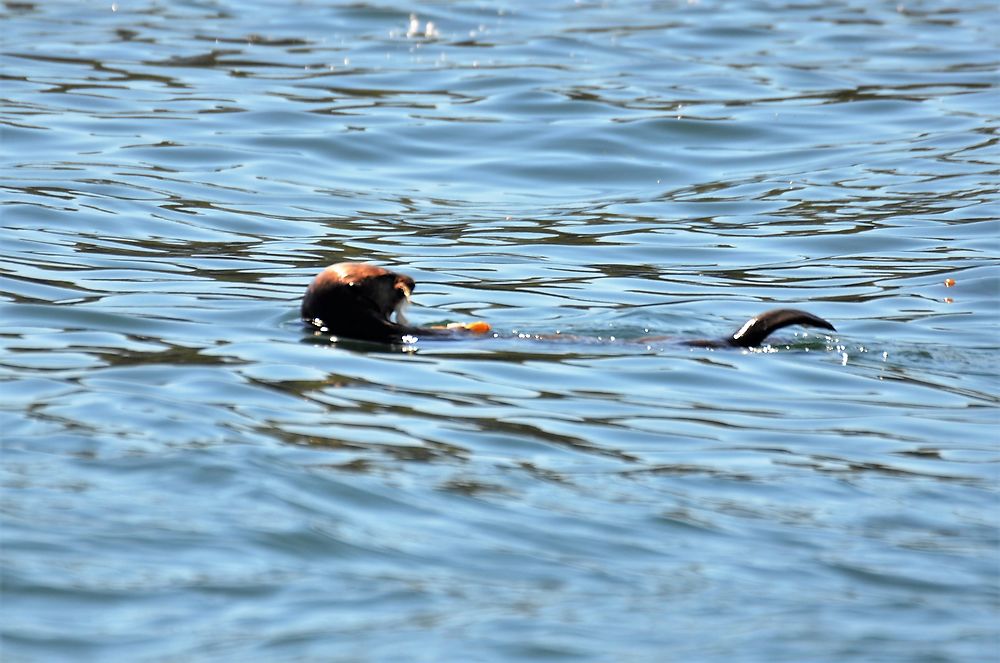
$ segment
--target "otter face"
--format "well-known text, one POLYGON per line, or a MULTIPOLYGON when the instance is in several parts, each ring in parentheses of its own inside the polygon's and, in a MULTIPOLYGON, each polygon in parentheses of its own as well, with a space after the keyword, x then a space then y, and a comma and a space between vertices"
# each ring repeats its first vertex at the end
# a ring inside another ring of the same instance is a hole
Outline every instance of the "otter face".
POLYGON ((404 310, 411 300, 411 295, 416 286, 414 280, 407 276, 387 271, 381 275, 356 281, 351 286, 362 290, 367 298, 374 302, 383 318, 388 319, 395 313, 397 323, 406 324, 403 315, 404 310))

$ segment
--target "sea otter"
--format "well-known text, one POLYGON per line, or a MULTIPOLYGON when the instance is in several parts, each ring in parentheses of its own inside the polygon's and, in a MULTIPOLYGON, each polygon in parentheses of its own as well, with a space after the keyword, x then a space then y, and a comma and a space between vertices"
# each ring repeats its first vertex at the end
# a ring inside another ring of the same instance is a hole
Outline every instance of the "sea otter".
MULTIPOLYGON (((318 274, 309 286, 302 301, 301 318, 309 327, 338 337, 389 344, 406 342, 405 337, 437 337, 481 333, 490 329, 486 323, 455 324, 444 327, 418 327, 407 324, 402 312, 416 286, 412 278, 371 264, 346 262, 332 265, 318 274)), ((794 309, 773 309, 750 319, 729 337, 717 340, 703 339, 680 341, 687 345, 702 347, 757 347, 775 330, 794 325, 812 326, 836 331, 831 323, 810 313, 794 309)))

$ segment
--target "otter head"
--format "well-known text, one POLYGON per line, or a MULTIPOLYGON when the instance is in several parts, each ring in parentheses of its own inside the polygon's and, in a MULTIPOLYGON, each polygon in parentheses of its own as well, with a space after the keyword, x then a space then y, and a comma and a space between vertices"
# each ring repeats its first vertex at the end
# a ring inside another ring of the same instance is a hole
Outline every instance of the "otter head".
POLYGON ((340 263, 328 267, 316 276, 308 288, 302 303, 301 314, 305 322, 335 335, 365 340, 385 341, 406 333, 405 321, 402 317, 402 310, 408 302, 415 287, 414 279, 371 264, 359 263, 340 263), (397 314, 395 323, 390 319, 393 313, 397 314))

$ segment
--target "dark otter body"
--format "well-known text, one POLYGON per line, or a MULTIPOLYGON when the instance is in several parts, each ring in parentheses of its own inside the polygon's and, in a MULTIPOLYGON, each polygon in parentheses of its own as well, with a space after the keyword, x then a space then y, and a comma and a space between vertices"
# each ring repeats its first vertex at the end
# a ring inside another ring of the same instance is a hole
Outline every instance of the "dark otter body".
MULTIPOLYGON (((449 336, 476 333, 463 328, 414 327, 407 324, 400 313, 415 288, 414 279, 370 264, 358 263, 339 263, 327 268, 316 277, 308 288, 302 302, 301 317, 307 325, 339 337, 383 343, 402 343, 405 337, 449 336), (396 312, 396 321, 390 318, 396 312)), ((774 309, 751 318, 735 333, 725 339, 681 341, 686 344, 701 347, 756 347, 775 331, 791 325, 811 326, 836 331, 831 323, 807 312, 794 309, 774 309)))
POLYGON ((416 283, 409 277, 397 274, 373 265, 361 263, 339 263, 329 267, 316 276, 308 288, 302 301, 301 316, 306 324, 339 337, 385 343, 400 343, 403 336, 419 336, 438 335, 444 331, 408 326, 397 311, 407 303, 416 283), (392 321, 390 316, 397 312, 397 321, 392 321))

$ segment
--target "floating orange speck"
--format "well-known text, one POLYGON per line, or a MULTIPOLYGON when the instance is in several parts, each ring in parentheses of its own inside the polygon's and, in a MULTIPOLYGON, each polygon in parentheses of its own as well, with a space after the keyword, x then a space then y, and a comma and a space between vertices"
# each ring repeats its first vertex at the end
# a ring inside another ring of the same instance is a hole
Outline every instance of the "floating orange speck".
POLYGON ((949 297, 945 297, 943 301, 947 304, 951 304, 954 302, 953 298, 949 297))
POLYGON ((948 287, 953 287, 956 283, 955 279, 950 278, 946 278, 944 282, 945 286, 948 287))

